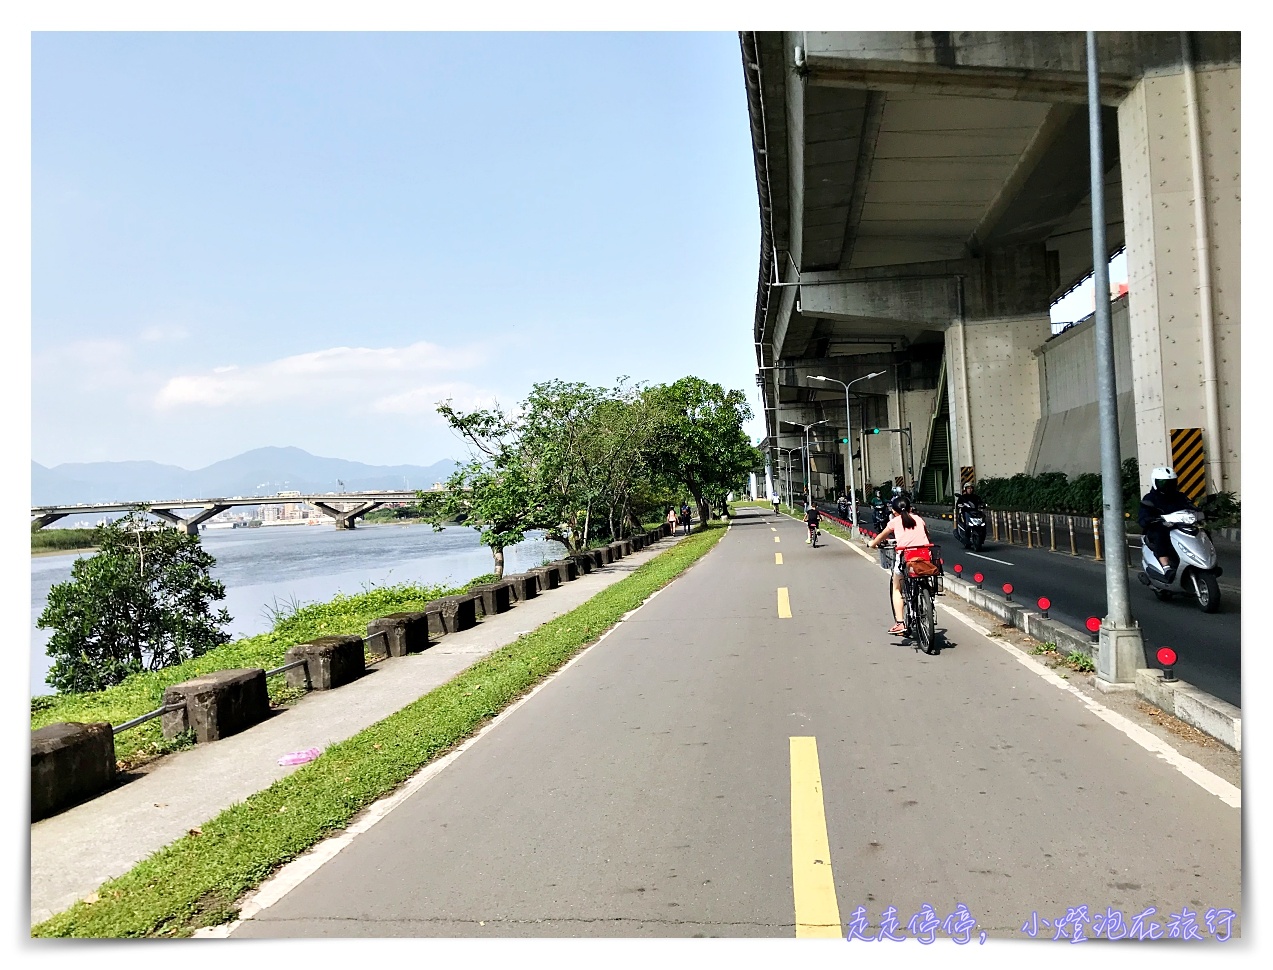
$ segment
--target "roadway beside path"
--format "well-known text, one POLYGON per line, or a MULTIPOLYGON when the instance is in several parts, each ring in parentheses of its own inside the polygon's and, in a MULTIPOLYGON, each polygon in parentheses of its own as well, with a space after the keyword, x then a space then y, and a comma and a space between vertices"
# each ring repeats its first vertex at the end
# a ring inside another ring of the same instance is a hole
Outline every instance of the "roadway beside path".
POLYGON ((939 619, 947 647, 933 657, 884 632, 891 622, 886 575, 873 561, 837 539, 811 549, 799 520, 742 508, 727 534, 712 552, 394 802, 358 835, 287 867, 245 903, 241 921, 213 934, 240 937, 764 937, 874 935, 898 917, 903 938, 911 917, 968 915, 972 936, 1023 938, 1066 913, 1120 911, 1129 925, 1182 912, 1233 914, 1232 932, 1241 934, 1241 792, 1013 649, 942 606, 939 619))
MULTIPOLYGON (((1161 669, 1155 655, 1159 647, 1170 646, 1177 652, 1176 677, 1237 707, 1241 708, 1241 549, 1226 541, 1217 545, 1224 570, 1220 610, 1213 614, 1202 613, 1191 598, 1161 602, 1135 578, 1140 569, 1140 540, 1129 536, 1128 571, 1129 595, 1133 618, 1140 624, 1148 668, 1161 669)), ((924 516, 934 541, 941 544, 948 571, 957 563, 963 566, 965 579, 981 571, 986 589, 999 590, 1005 582, 1012 584, 1014 601, 1030 604, 1045 595, 1051 602, 1049 615, 1077 631, 1084 631, 1087 617, 1106 615, 1105 562, 1068 554, 1068 541, 1058 551, 988 539, 980 552, 966 551, 953 535, 953 523, 930 513, 924 516)), ((859 518, 869 527, 859 506, 859 518)))
POLYGON ((347 738, 403 708, 522 634, 578 607, 681 539, 673 536, 516 606, 510 611, 483 619, 475 628, 447 635, 422 653, 379 661, 360 679, 335 691, 310 692, 293 705, 243 733, 167 756, 110 791, 31 826, 31 925, 41 922, 86 897, 106 881, 123 874, 161 848, 298 768, 276 764, 283 754, 312 747, 324 748, 347 738))

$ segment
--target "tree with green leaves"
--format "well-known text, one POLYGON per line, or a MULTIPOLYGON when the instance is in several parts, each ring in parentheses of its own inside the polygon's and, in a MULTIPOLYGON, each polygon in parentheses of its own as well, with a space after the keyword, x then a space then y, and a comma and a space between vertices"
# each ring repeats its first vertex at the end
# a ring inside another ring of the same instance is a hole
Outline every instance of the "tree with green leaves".
POLYGON ((651 405, 659 413, 659 428, 651 437, 648 458, 652 468, 685 488, 694 499, 701 522, 706 523, 712 516, 712 503, 720 504, 728 492, 737 489, 763 457, 751 443, 743 427, 752 414, 743 392, 738 390, 725 391, 722 386, 696 377, 685 377, 672 384, 652 387, 646 393, 651 405))
POLYGON ((59 692, 86 692, 106 689, 134 673, 167 667, 201 655, 231 639, 223 628, 231 619, 226 609, 213 610, 213 603, 225 599, 224 585, 210 576, 215 559, 203 550, 198 535, 185 535, 172 528, 158 527, 139 510, 95 530, 93 541, 100 551, 73 563, 70 581, 53 586, 36 626, 54 629, 46 651, 54 662, 45 682, 59 692))
MULTIPOLYGON (((479 530, 480 541, 492 550, 495 576, 503 578, 506 548, 524 540, 528 530, 543 529, 552 537, 562 541, 560 504, 550 485, 546 485, 523 440, 524 427, 498 407, 463 413, 447 402, 437 406, 438 411, 475 452, 471 460, 453 473, 439 497, 432 497, 427 509, 437 529, 443 521, 458 519, 479 530)), ((426 494, 419 493, 423 504, 426 494)))

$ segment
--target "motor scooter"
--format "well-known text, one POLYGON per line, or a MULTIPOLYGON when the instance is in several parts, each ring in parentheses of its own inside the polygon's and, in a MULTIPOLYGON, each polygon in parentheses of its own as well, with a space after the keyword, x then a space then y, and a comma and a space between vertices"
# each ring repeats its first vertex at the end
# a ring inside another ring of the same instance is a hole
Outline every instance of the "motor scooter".
POLYGON ((955 538, 967 549, 980 552, 985 542, 987 529, 984 506, 977 508, 961 504, 957 509, 954 527, 955 538))
POLYGON ((1204 613, 1213 613, 1219 610, 1221 595, 1217 579, 1223 572, 1208 531, 1203 526, 1205 518, 1202 512, 1191 508, 1162 515, 1159 520, 1168 530, 1175 561, 1164 568, 1146 541, 1142 539, 1142 572, 1137 575, 1141 583, 1151 588, 1159 600, 1168 600, 1177 595, 1193 596, 1204 613))

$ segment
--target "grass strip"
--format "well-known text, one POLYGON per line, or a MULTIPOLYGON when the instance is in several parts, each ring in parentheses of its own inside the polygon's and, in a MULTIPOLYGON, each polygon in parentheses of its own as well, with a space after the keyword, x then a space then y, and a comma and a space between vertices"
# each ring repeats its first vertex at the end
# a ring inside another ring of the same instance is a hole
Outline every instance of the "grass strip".
POLYGON ((32 928, 32 936, 100 938, 185 937, 198 928, 234 920, 239 899, 283 865, 347 825, 363 809, 393 791, 425 765, 479 730, 486 721, 518 699, 713 548, 726 531, 725 524, 712 524, 677 543, 574 610, 547 623, 487 656, 452 680, 345 741, 331 746, 318 758, 150 856, 131 871, 102 885, 95 895, 32 928))
MULTIPOLYGON (((282 665, 287 648, 325 635, 350 634, 365 636, 368 622, 398 611, 419 611, 430 601, 494 578, 483 575, 458 588, 404 584, 370 588, 356 594, 339 594, 328 602, 303 605, 295 603, 274 610, 274 627, 270 632, 234 641, 191 660, 158 670, 133 674, 119 684, 102 691, 34 697, 31 702, 31 729, 61 722, 120 724, 160 707, 166 687, 218 670, 246 668, 272 669, 282 665)), ((115 736, 116 758, 122 770, 130 770, 155 758, 190 745, 191 738, 164 739, 159 718, 115 736)), ((271 677, 266 683, 272 705, 286 704, 304 693, 303 689, 287 687, 284 677, 271 677)))

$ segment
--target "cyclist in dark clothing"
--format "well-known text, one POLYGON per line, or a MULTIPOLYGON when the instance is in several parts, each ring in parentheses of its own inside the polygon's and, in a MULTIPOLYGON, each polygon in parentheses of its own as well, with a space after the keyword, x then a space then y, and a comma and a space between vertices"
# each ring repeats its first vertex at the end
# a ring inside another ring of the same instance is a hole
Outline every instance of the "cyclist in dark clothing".
POLYGON ((805 513, 805 518, 809 531, 809 537, 806 544, 812 544, 820 523, 820 514, 818 509, 811 504, 807 506, 805 513))
POLYGON ((1169 530, 1163 526, 1159 520, 1161 516, 1186 509, 1196 509, 1195 504, 1183 493, 1179 491, 1177 478, 1173 469, 1168 467, 1154 468, 1151 474, 1152 487, 1142 498, 1138 513, 1138 522, 1144 533, 1148 545, 1164 567, 1170 566, 1175 555, 1169 537, 1169 530))

